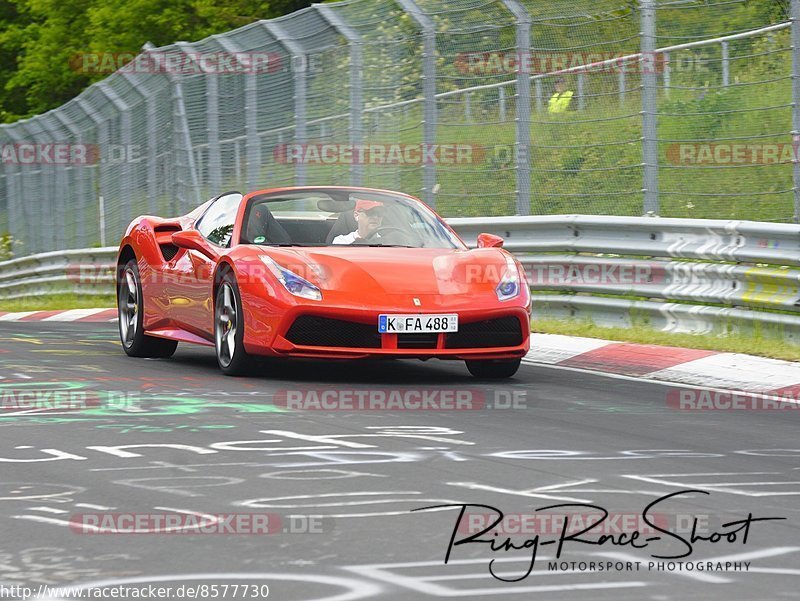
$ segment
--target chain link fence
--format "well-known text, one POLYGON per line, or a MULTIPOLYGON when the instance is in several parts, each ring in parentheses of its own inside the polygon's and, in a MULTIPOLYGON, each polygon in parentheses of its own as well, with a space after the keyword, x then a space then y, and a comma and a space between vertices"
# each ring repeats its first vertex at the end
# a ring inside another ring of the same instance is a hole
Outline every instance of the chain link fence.
POLYGON ((420 196, 445 216, 556 214, 638 215, 796 222, 800 213, 800 0, 366 0, 320 4, 281 18, 257 23, 194 43, 179 42, 159 49, 148 45, 125 66, 117 54, 88 54, 55 68, 106 69, 112 74, 57 110, 0 128, 0 233, 11 233, 16 255, 115 243, 130 220, 138 214, 177 215, 222 192, 304 184, 350 184, 397 189, 420 196))

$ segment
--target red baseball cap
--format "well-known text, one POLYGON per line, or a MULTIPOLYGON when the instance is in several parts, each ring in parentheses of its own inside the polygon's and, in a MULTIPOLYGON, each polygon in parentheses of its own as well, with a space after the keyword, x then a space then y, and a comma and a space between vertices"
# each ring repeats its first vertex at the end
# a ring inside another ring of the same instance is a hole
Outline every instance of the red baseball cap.
POLYGON ((381 202, 363 199, 356 199, 355 210, 358 211, 367 211, 377 207, 382 207, 383 203, 381 202))

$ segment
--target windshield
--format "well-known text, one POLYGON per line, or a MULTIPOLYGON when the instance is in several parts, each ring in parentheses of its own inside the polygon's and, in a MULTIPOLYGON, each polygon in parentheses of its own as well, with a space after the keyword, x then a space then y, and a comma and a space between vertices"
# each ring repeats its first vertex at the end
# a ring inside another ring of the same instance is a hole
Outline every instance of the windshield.
POLYGON ((320 188, 262 195, 251 198, 245 213, 241 242, 248 244, 290 246, 387 246, 417 248, 464 248, 462 244, 432 211, 417 200, 391 193, 350 189, 324 189, 320 188))

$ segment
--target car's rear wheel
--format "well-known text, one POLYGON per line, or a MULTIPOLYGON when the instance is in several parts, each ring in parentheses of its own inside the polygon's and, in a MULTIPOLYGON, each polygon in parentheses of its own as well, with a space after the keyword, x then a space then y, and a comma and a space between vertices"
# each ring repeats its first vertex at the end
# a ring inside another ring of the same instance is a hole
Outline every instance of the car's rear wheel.
POLYGON ((515 375, 518 370, 521 363, 521 358, 506 360, 465 360, 467 368, 472 375, 479 378, 496 379, 510 378, 515 375))
POLYGON ((216 356, 221 370, 224 374, 234 376, 245 375, 250 370, 252 363, 252 358, 245 350, 243 341, 244 335, 244 320, 241 299, 235 278, 231 272, 227 272, 222 278, 215 297, 214 326, 216 356))
POLYGON ((179 342, 145 335, 143 327, 143 317, 144 313, 142 288, 136 259, 130 259, 119 271, 117 294, 120 339, 124 350, 129 357, 167 358, 173 355, 179 342))

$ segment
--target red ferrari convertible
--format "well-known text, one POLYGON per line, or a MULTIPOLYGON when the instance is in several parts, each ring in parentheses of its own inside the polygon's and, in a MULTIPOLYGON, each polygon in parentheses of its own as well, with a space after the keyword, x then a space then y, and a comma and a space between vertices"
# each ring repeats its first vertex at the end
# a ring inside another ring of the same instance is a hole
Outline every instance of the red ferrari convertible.
POLYGON ((129 357, 170 357, 180 341, 214 346, 219 365, 224 374, 237 375, 248 372, 253 356, 336 358, 431 358, 464 360, 470 372, 480 378, 506 378, 515 374, 529 346, 530 293, 521 265, 502 247, 502 238, 481 233, 477 249, 470 249, 440 217, 418 199, 398 192, 354 187, 296 187, 221 194, 183 217, 168 219, 146 216, 133 220, 122 239, 117 260, 119 325, 122 345, 129 357))

